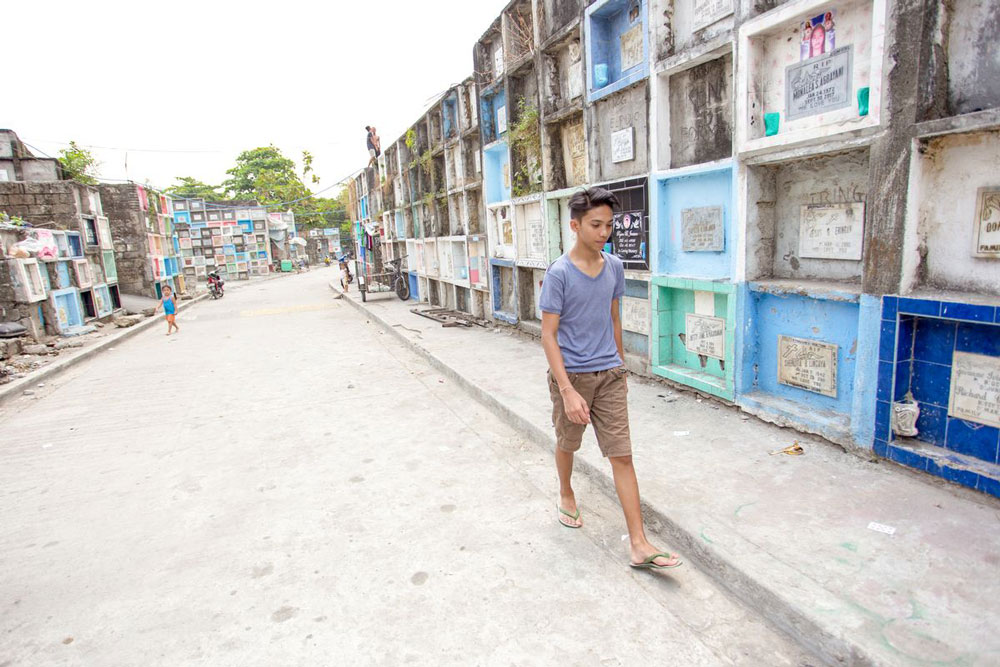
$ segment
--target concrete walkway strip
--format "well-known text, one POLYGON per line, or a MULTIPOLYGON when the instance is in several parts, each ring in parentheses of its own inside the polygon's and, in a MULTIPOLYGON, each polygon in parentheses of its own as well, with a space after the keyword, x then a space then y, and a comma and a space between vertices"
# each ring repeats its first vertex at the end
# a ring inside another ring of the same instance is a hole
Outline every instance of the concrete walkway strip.
MULTIPOLYGON (((49 381, 77 364, 98 354, 158 323, 163 324, 162 316, 152 316, 139 323, 106 336, 93 345, 76 349, 64 357, 0 388, 0 405, 22 395, 24 391, 41 382, 49 381)), ((207 293, 179 303, 177 309, 179 313, 196 303, 209 297, 207 293)))
MULTIPOLYGON (((662 382, 630 377, 630 405, 634 452, 648 526, 732 593, 831 664, 1000 664, 1000 576, 1000 502, 892 464, 865 460, 823 440, 741 415, 737 409, 679 391, 665 401, 662 382), (796 442, 804 449, 801 456, 770 456, 796 442)), ((554 448, 544 355, 538 342, 500 328, 489 330, 447 328, 409 313, 411 303, 375 298, 362 305, 352 291, 346 300, 527 437, 554 448)), ((587 439, 577 458, 578 469, 612 495, 614 482, 589 429, 587 439)))

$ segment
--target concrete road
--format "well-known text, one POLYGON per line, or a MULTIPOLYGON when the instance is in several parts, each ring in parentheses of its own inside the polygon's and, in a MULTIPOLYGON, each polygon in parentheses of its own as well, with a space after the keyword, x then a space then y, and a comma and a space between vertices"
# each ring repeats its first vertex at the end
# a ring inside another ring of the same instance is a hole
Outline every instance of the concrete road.
POLYGON ((555 520, 556 485, 549 452, 525 440, 328 291, 331 268, 233 289, 222 301, 200 303, 179 316, 180 334, 168 337, 154 328, 77 367, 0 411, 0 665, 298 665, 359 664, 803 665, 819 663, 733 600, 690 563, 669 573, 632 572, 622 538, 624 526, 617 504, 581 477, 577 484, 585 528, 563 529, 555 520))

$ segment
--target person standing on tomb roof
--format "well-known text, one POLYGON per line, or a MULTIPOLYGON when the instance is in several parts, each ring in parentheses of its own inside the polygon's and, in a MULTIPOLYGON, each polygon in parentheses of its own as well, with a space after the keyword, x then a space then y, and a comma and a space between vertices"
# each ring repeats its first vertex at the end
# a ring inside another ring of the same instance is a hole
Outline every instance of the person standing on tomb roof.
POLYGON ((365 126, 368 133, 366 142, 370 157, 369 166, 371 166, 377 162, 377 158, 381 155, 380 145, 380 141, 374 126, 365 126))

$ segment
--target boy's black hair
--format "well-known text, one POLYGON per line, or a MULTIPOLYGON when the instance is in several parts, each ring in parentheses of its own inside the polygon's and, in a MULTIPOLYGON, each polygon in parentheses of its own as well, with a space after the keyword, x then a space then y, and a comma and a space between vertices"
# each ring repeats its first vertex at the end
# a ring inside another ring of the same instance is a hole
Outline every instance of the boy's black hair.
POLYGON ((365 126, 366 131, 370 131, 370 126, 365 126))
POLYGON ((608 206, 614 211, 620 207, 620 203, 615 194, 601 187, 592 187, 587 189, 578 191, 570 198, 569 205, 572 219, 581 220, 586 213, 595 208, 602 206, 608 206))

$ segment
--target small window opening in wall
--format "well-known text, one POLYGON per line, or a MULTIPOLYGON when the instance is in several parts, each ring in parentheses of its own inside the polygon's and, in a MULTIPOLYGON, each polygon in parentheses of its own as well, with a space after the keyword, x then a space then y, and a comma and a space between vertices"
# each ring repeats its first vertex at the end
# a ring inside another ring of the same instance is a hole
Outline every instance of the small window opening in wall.
POLYGON ((86 246, 96 246, 99 244, 97 230, 96 219, 89 217, 83 217, 86 246))
POLYGON ((85 291, 81 291, 80 294, 84 312, 85 318, 93 318, 97 316, 96 310, 92 293, 92 291, 89 290, 85 291))

